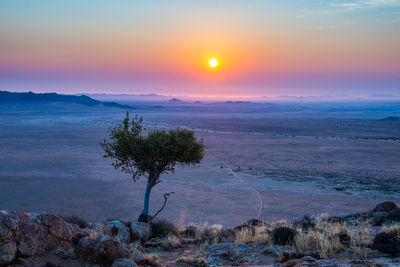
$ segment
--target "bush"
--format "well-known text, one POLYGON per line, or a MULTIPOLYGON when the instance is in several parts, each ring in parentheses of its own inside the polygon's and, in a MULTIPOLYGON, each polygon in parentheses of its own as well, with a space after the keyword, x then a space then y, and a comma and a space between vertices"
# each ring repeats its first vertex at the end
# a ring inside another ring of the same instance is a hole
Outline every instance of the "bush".
POLYGON ((162 237, 160 238, 166 237, 170 235, 173 235, 178 236, 178 230, 174 224, 169 221, 165 219, 161 219, 154 222, 151 222, 150 224, 152 232, 152 237, 162 237))
POLYGON ((60 216, 62 219, 68 223, 74 224, 78 225, 82 229, 87 227, 88 226, 88 222, 84 219, 78 216, 74 215, 69 215, 71 216, 60 216))
POLYGON ((162 244, 165 248, 177 248, 181 246, 180 240, 174 235, 168 235, 167 237, 163 239, 162 244))

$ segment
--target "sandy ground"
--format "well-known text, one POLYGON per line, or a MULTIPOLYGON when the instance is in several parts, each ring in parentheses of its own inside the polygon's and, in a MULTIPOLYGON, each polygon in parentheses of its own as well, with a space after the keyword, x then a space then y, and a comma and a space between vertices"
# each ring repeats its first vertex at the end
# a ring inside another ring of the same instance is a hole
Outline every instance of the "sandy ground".
MULTIPOLYGON (((396 135, 399 129, 392 126, 376 127, 376 121, 352 121, 335 119, 339 126, 327 130, 321 119, 296 120, 281 122, 278 130, 277 120, 271 120, 266 130, 256 132, 261 134, 231 131, 236 127, 227 120, 209 129, 203 120, 192 117, 193 125, 199 137, 203 137, 208 151, 201 164, 177 169, 175 174, 165 175, 159 185, 155 187, 151 197, 151 208, 153 212, 162 205, 162 193, 172 191, 176 193, 170 200, 162 216, 178 224, 185 224, 189 222, 214 223, 232 226, 257 216, 261 203, 252 185, 261 193, 263 202, 261 219, 268 220, 299 218, 305 214, 331 213, 337 215, 346 214, 366 209, 383 200, 400 201, 400 142, 356 139, 348 138, 368 133, 369 136, 396 135), (224 163, 235 171, 236 177, 224 163)), ((112 217, 135 220, 141 211, 145 184, 144 180, 133 183, 129 176, 113 169, 109 160, 103 159, 99 143, 106 135, 107 129, 125 115, 119 110, 93 112, 89 110, 82 112, 61 112, 50 114, 39 112, 4 112, 0 114, 0 209, 16 209, 27 212, 46 211, 64 215, 77 214, 92 222, 112 217)), ((145 114, 147 128, 188 125, 188 120, 182 117, 169 119, 154 113, 145 114)), ((245 130, 252 127, 245 125, 240 129, 245 130)))

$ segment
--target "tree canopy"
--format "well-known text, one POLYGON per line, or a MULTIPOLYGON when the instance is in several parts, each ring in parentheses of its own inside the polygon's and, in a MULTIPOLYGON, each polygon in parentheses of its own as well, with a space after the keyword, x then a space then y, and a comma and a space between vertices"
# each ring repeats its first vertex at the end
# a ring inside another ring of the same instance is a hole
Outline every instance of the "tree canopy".
POLYGON ((124 172, 132 175, 132 179, 135 181, 140 177, 145 177, 148 181, 145 197, 145 204, 143 213, 148 216, 148 200, 152 187, 160 182, 160 175, 166 173, 174 171, 176 165, 188 165, 200 163, 204 155, 204 147, 202 139, 198 142, 193 131, 178 128, 173 130, 155 130, 149 131, 147 135, 143 135, 142 119, 137 116, 130 120, 128 111, 123 122, 110 129, 109 138, 109 142, 105 139, 100 144, 104 150, 104 157, 114 159, 113 164, 114 168, 120 169, 124 172))

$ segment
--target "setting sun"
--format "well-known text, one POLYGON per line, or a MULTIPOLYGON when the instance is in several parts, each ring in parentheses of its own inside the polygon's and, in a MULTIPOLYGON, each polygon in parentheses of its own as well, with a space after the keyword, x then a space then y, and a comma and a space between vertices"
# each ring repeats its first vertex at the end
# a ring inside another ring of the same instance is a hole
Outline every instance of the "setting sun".
POLYGON ((209 66, 212 68, 216 68, 218 65, 218 61, 215 59, 210 59, 209 62, 209 66))

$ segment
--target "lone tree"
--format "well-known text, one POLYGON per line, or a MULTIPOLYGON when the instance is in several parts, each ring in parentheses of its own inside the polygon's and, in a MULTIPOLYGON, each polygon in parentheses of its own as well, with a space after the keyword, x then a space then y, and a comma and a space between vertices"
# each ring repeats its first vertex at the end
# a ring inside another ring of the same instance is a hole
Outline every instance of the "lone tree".
POLYGON ((109 138, 109 142, 105 139, 100 144, 105 152, 104 157, 114 159, 113 165, 115 169, 121 169, 121 171, 132 175, 132 179, 136 182, 140 177, 144 177, 148 180, 145 192, 143 212, 139 217, 139 221, 148 222, 152 220, 165 206, 169 194, 164 194, 164 204, 160 210, 153 216, 149 216, 149 201, 152 188, 161 181, 160 178, 161 174, 173 172, 176 165, 188 165, 200 163, 204 155, 204 149, 203 140, 197 141, 193 131, 186 130, 178 128, 174 130, 154 130, 149 132, 147 136, 142 135, 142 119, 136 115, 131 122, 127 111, 123 122, 110 129, 109 138))

